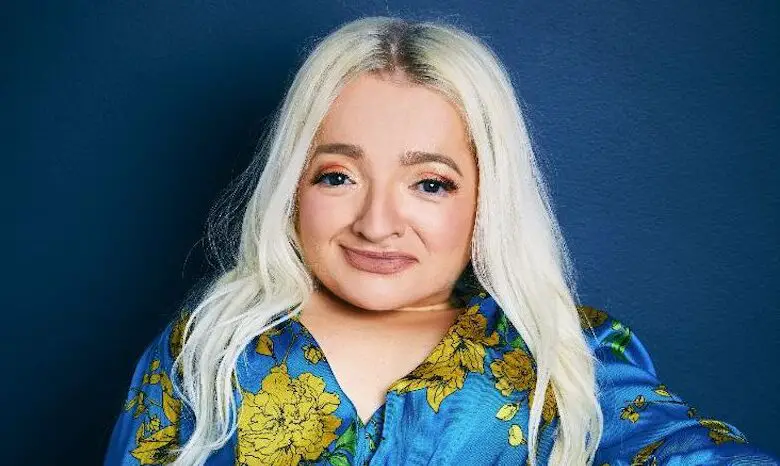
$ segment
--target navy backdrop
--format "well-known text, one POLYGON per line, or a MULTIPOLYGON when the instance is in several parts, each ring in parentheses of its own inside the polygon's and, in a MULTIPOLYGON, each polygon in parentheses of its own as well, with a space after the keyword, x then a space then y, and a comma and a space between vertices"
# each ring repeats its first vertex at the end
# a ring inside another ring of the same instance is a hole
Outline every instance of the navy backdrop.
POLYGON ((3 236, 7 254, 2 333, 2 356, 5 464, 98 464, 124 399, 137 357, 173 314, 186 292, 206 270, 200 240, 209 208, 222 188, 248 163, 255 139, 281 97, 308 46, 339 24, 362 15, 390 13, 420 19, 444 16, 485 38, 507 64, 527 112, 536 147, 550 181, 556 207, 580 274, 580 291, 585 303, 605 309, 632 327, 649 348, 663 382, 703 414, 733 423, 754 443, 777 453, 777 369, 780 277, 778 213, 780 194, 778 88, 780 3, 775 1, 731 2, 573 2, 527 1, 475 2, 330 1, 242 2, 94 2, 17 2, 0 14, 3 184, 3 236))

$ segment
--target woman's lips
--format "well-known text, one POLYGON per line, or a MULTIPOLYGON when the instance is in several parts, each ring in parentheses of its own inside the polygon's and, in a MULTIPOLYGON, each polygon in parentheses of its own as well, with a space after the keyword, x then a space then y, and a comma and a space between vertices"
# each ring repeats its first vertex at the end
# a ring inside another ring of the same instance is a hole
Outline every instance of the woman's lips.
POLYGON ((410 257, 402 255, 390 255, 386 258, 371 256, 346 247, 342 247, 346 261, 356 269, 367 272, 381 274, 391 274, 399 272, 409 267, 417 261, 410 257))

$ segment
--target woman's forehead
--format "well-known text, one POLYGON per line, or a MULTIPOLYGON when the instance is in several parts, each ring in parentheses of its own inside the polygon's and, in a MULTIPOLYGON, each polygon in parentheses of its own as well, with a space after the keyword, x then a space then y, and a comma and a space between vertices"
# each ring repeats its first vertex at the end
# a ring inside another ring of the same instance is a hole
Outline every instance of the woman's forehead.
POLYGON ((358 154, 366 158, 378 157, 384 160, 391 156, 399 162, 410 159, 408 153, 434 154, 439 154, 463 164, 473 158, 469 136, 466 131, 466 127, 456 107, 439 93, 423 86, 393 82, 366 75, 354 80, 345 87, 331 106, 321 124, 314 141, 312 156, 324 152, 323 148, 339 148, 338 153, 358 154))

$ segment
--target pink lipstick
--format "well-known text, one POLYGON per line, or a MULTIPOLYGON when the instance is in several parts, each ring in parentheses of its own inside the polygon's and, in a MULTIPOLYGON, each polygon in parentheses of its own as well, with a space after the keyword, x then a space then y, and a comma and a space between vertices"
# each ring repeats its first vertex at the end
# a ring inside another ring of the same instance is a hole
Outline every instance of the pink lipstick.
POLYGON ((411 266, 416 262, 416 258, 410 255, 398 252, 377 252, 353 249, 342 246, 346 260, 350 265, 359 270, 371 273, 382 274, 390 274, 397 273, 411 266))

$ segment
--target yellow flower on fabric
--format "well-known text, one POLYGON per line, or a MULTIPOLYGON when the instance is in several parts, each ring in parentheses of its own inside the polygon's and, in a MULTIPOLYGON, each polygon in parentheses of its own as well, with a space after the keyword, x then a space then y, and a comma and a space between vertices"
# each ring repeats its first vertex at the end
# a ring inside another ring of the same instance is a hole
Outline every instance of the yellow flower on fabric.
POLYGON ((735 432, 726 424, 721 421, 714 419, 700 419, 698 422, 709 430, 709 437, 715 444, 719 445, 725 442, 732 441, 738 443, 745 443, 747 439, 735 432))
POLYGON ((495 387, 505 396, 509 396, 515 391, 524 391, 529 389, 535 385, 535 373, 530 355, 521 349, 515 349, 504 354, 503 359, 498 359, 492 362, 490 366, 493 374, 497 380, 495 387))
POLYGON ((526 443, 522 430, 520 426, 516 424, 512 424, 509 429, 508 441, 511 446, 517 446, 526 443))
POLYGON ((133 417, 136 418, 145 412, 146 412, 147 407, 144 402, 145 395, 143 391, 138 391, 138 393, 133 397, 127 400, 125 404, 125 410, 130 410, 133 406, 137 406, 133 417))
POLYGON ((519 409, 519 405, 516 403, 508 403, 501 406, 499 410, 496 414, 496 418, 497 418, 503 421, 509 421, 515 416, 519 409))
POLYGON ((479 311, 479 305, 474 305, 459 315, 450 330, 421 365, 406 376, 394 383, 389 390, 399 393, 405 393, 426 388, 427 400, 432 409, 437 413, 443 400, 449 395, 462 388, 466 377, 471 372, 484 373, 484 361, 486 353, 486 346, 496 345, 500 340, 496 331, 486 336, 487 320, 479 311))
POLYGON ((166 464, 171 462, 175 459, 175 455, 171 454, 169 448, 177 445, 177 433, 176 426, 172 425, 149 433, 138 441, 138 446, 130 452, 133 457, 138 459, 141 465, 151 465, 166 464))
POLYGON ((647 445, 638 451, 634 457, 632 458, 631 465, 638 465, 657 466, 657 460, 655 456, 656 450, 666 441, 662 439, 647 445))
POLYGON ((639 414, 635 409, 633 404, 630 404, 625 407, 621 409, 621 419, 628 420, 633 423, 636 423, 640 417, 639 414))
POLYGON ((671 397, 671 395, 668 391, 666 386, 663 384, 659 384, 654 390, 655 393, 661 396, 670 397, 671 397))
POLYGON ((325 359, 324 354, 319 348, 311 345, 306 345, 303 347, 304 355, 305 359, 311 363, 316 364, 321 361, 325 359))
POLYGON ((238 464, 250 466, 272 464, 297 465, 301 462, 309 462, 317 460, 333 440, 337 438, 335 432, 342 422, 334 413, 339 406, 340 400, 337 394, 326 392, 324 380, 306 371, 293 379, 288 375, 286 363, 271 368, 270 373, 263 379, 259 393, 243 392, 243 402, 240 408, 238 419, 238 464))
POLYGON ((150 420, 145 423, 146 427, 146 430, 151 431, 155 431, 160 430, 161 424, 160 418, 156 416, 152 416, 150 420))
POLYGON ((167 374, 161 371, 160 376, 160 384, 162 388, 162 405, 165 415, 171 423, 176 423, 179 419, 181 408, 181 401, 175 398, 171 381, 167 374))
POLYGON ((184 330, 191 313, 185 309, 180 312, 180 313, 170 332, 169 341, 169 351, 172 359, 176 359, 181 351, 184 341, 184 330))
POLYGON ((578 305, 577 307, 581 328, 586 329, 591 327, 594 328, 601 326, 608 318, 608 314, 598 309, 591 307, 582 305, 578 305))
MULTIPOLYGON (((552 389, 552 385, 549 383, 545 393, 543 408, 542 409, 542 418, 545 424, 551 423, 558 414, 556 400, 552 389)), ((529 394, 529 406, 533 407, 534 393, 532 390, 529 394)))
POLYGON ((391 386, 391 390, 401 393, 406 393, 426 388, 426 398, 430 407, 437 413, 442 401, 448 396, 462 387, 466 377, 466 373, 463 367, 449 363, 443 362, 435 363, 425 362, 405 377, 397 381, 391 386))
POLYGON ((638 394, 633 401, 629 402, 626 406, 621 409, 621 419, 628 420, 633 423, 636 423, 640 417, 640 412, 644 410, 651 403, 662 403, 665 401, 647 401, 643 394, 638 394))
POLYGON ((273 341, 272 337, 280 334, 281 330, 275 327, 272 327, 264 332, 258 337, 258 341, 256 347, 256 352, 259 354, 269 356, 273 356, 273 341))
POLYGON ((487 318, 479 312, 479 305, 474 305, 459 316, 457 322, 449 336, 451 341, 444 345, 455 349, 454 354, 456 364, 461 366, 468 371, 484 373, 484 365, 485 347, 496 345, 499 341, 499 336, 495 331, 490 335, 486 335, 487 318))
MULTIPOLYGON (((524 348, 517 348, 504 354, 503 358, 494 360, 490 365, 492 373, 496 380, 495 387, 505 396, 510 396, 514 393, 528 391, 528 399, 529 407, 533 407, 534 393, 533 389, 536 384, 536 374, 532 357, 524 348)), ((542 411, 542 419, 545 424, 550 424, 558 414, 557 405, 551 383, 549 383, 545 393, 542 411)))
POLYGON ((159 400, 149 399, 150 404, 162 407, 164 414, 169 424, 163 428, 160 418, 155 415, 150 415, 145 421, 140 423, 135 435, 136 446, 130 453, 141 465, 166 464, 173 461, 176 457, 171 452, 172 448, 178 446, 177 425, 181 410, 181 402, 174 397, 172 384, 168 374, 160 369, 160 359, 155 359, 150 362, 149 367, 144 375, 142 387, 136 387, 137 395, 126 403, 125 409, 129 410, 136 404, 135 418, 148 412, 146 401, 150 397, 144 389, 145 387, 159 384, 162 393, 159 400))
POLYGON ((263 334, 258 337, 258 341, 256 347, 256 353, 263 355, 269 356, 273 356, 273 340, 267 335, 263 334))

